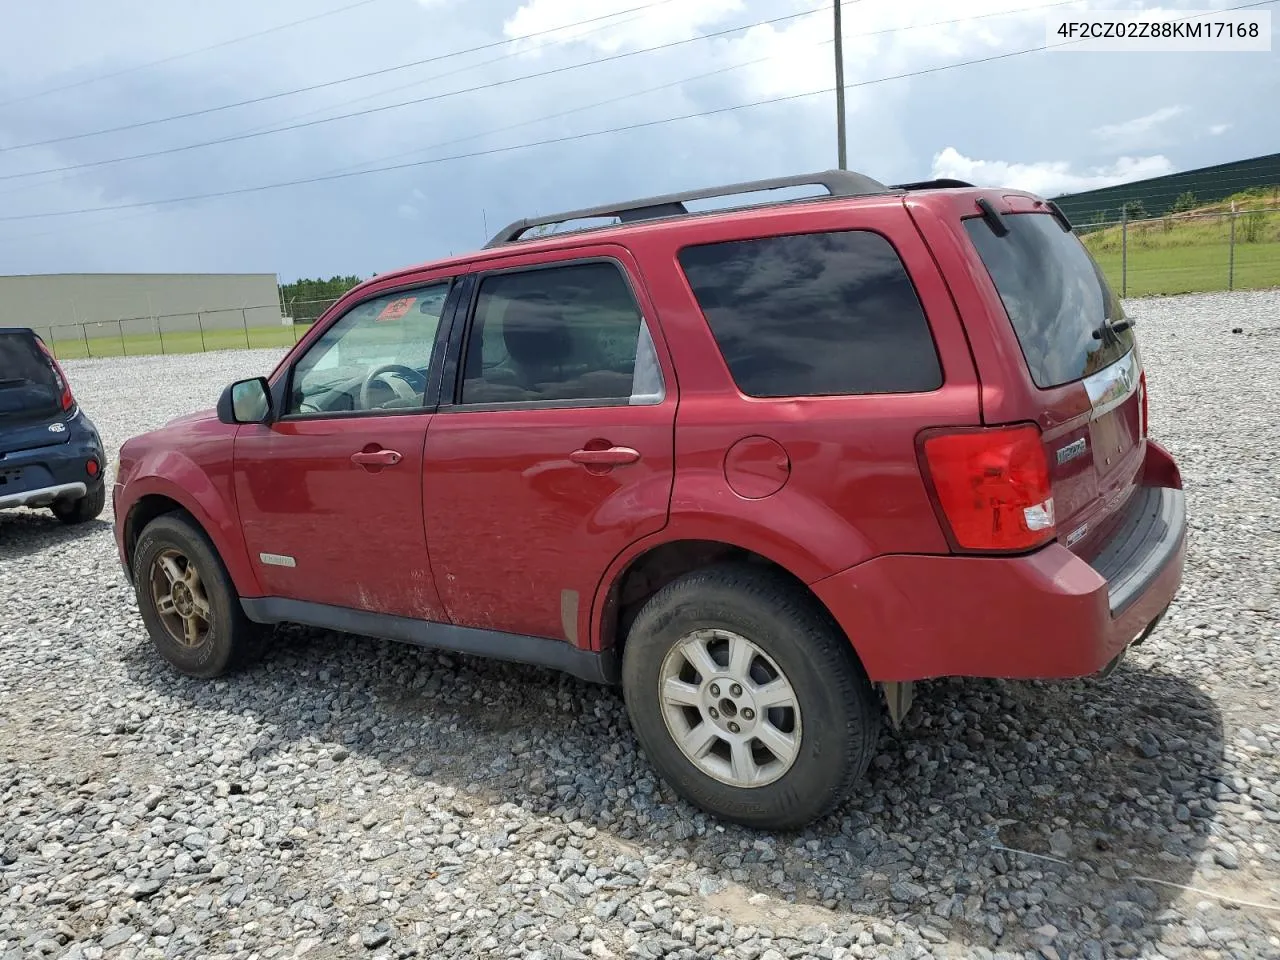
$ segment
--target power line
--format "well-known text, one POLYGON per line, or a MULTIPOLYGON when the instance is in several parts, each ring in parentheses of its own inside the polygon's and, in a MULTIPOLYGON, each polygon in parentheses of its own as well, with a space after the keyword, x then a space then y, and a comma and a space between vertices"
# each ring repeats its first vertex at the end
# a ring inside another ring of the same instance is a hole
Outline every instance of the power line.
MULTIPOLYGON (((331 169, 323 172, 341 172, 381 162, 424 153, 430 150, 476 139, 549 120, 557 119, 577 113, 692 82, 775 59, 780 55, 770 55, 652 87, 509 125, 413 149, 331 169)), ((1038 11, 1076 4, 1080 0, 1059 0, 1053 3, 919 24, 910 24, 845 35, 850 40, 966 22, 1038 11)), ((824 46, 834 43, 833 37, 819 42, 816 46, 824 46)))
MULTIPOLYGON (((327 104, 263 124, 257 124, 245 132, 265 131, 282 122, 287 123, 324 113, 357 103, 375 100, 386 95, 421 86, 435 81, 496 63, 532 52, 538 52, 577 41, 603 30, 614 29, 643 19, 645 11, 652 7, 643 7, 640 13, 612 23, 605 23, 562 38, 558 38, 524 49, 516 49, 502 55, 427 77, 389 87, 367 94, 327 104)), ((554 32, 571 29, 585 24, 579 23, 556 28, 554 32)), ((610 16, 620 16, 628 11, 620 11, 610 16)), ((675 0, 662 0, 663 4, 675 0)), ((1079 0, 1067 0, 1074 3, 1079 0)))
POLYGON ((58 173, 153 158, 231 142, 236 142, 373 114, 489 89, 624 59, 735 33, 752 27, 769 25, 796 19, 825 11, 825 6, 797 13, 755 22, 645 48, 623 52, 579 63, 557 67, 526 75, 494 81, 468 88, 397 102, 310 121, 282 126, 263 131, 238 134, 150 152, 37 170, 0 175, 0 180, 12 180, 52 173, 58 173))
MULTIPOLYGON (((331 181, 378 173, 428 166, 452 161, 477 158, 532 148, 590 139, 606 135, 643 129, 691 119, 696 119, 833 93, 834 87, 797 94, 793 94, 671 117, 525 143, 357 171, 315 176, 270 184, 150 201, 135 201, 127 203, 42 213, 0 216, 0 222, 48 218, 196 201, 261 192, 274 189, 331 181)), ((847 84, 846 90, 1010 58, 1044 50, 1044 46, 926 68, 895 75, 847 84)))
MULTIPOLYGON (((332 169, 332 173, 354 170, 366 165, 485 137, 553 119, 612 104, 750 66, 776 58, 772 56, 758 58, 640 90, 547 115, 441 142, 396 154, 332 169)), ((153 209, 145 209, 114 220, 124 220, 161 212, 153 209)), ((51 235, 62 231, 56 228, 34 234, 24 234, 23 239, 51 235)), ((823 40, 817 46, 829 44, 832 40, 823 40)), ((103 220, 96 225, 105 225, 111 221, 103 220)))
MULTIPOLYGON (((6 222, 63 217, 144 207, 168 205, 256 193, 272 190, 434 165, 458 160, 473 159, 538 147, 579 141, 617 133, 625 132, 786 102, 832 93, 834 88, 830 87, 798 94, 792 94, 654 120, 622 125, 589 132, 429 159, 360 170, 320 175, 280 182, 186 196, 38 213, 0 216, 0 222, 6 222)), ((1045 51, 1048 45, 1042 44, 1034 47, 920 69, 845 85, 846 90, 998 61, 1045 51)), ((1253 2, 1181 18, 1186 19, 1266 5, 1276 0, 1256 0, 1253 2)))
POLYGON ((135 65, 38 92, 0 101, 0 107, 28 101, 138 71, 246 41, 345 12, 380 0, 359 0, 345 6, 220 42, 204 47, 141 64, 135 65))
MULTIPOLYGON (((287 123, 330 111, 347 105, 376 99, 387 94, 419 86, 505 60, 529 52, 536 52, 577 40, 603 30, 639 20, 645 14, 641 13, 621 21, 595 26, 567 37, 550 40, 527 49, 518 49, 495 57, 414 81, 299 113, 286 118, 283 122, 287 123)), ((86 174, 88 169, 82 169, 54 176, 44 183, 64 182, 86 174)), ((271 132, 273 127, 282 121, 274 120, 267 124, 258 124, 240 133, 271 132)), ((548 32, 558 32, 587 24, 593 21, 585 21, 581 23, 571 24, 526 36, 535 36, 548 32)), ((31 189, 29 184, 19 184, 0 191, 0 196, 31 189)), ((661 0, 636 9, 643 11, 675 0, 661 0)), ((608 16, 621 16, 629 12, 624 10, 608 16)), ((858 2, 858 0, 845 0, 845 2, 858 2)))
MULTIPOLYGON (((493 48, 515 41, 505 38, 474 47, 442 54, 381 69, 270 94, 205 108, 81 133, 61 136, 4 147, 0 147, 0 153, 49 145, 137 129, 210 114, 244 106, 256 104, 378 76, 493 48)), ((628 13, 645 10, 675 2, 675 0, 656 0, 642 5, 528 34, 518 39, 527 39, 613 18, 628 13)), ((362 4, 377 0, 361 0, 362 4)))
MULTIPOLYGON (((362 167, 482 138, 628 100, 776 59, 782 55, 776 54, 739 63, 576 107, 507 125, 404 151, 330 169, 319 175, 357 171, 362 167)), ((973 17, 962 17, 924 23, 895 26, 849 35, 854 39, 949 25, 973 20, 1015 15, 1072 5, 1079 0, 1059 0, 1054 3, 993 12, 973 17)), ((161 211, 143 210, 130 216, 117 219, 131 219, 161 211)), ((45 236, 60 232, 55 229, 28 236, 45 236)), ((816 46, 826 46, 834 40, 829 38, 819 42, 816 46)), ((7 193, 19 188, 11 188, 7 193)))

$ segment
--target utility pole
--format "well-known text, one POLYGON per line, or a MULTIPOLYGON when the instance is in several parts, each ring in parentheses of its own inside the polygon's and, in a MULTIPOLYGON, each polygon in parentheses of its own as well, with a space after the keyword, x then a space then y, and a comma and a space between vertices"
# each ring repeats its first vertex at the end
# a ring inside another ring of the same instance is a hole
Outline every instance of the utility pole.
POLYGON ((841 15, 841 0, 833 0, 834 18, 834 42, 838 151, 838 169, 848 170, 847 161, 845 104, 842 22, 841 15))

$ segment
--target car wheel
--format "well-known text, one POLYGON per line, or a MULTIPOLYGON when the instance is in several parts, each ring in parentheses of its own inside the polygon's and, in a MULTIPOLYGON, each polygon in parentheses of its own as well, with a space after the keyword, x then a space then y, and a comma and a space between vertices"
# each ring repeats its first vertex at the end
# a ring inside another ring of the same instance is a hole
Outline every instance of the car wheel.
POLYGON ((880 703, 849 642, 827 612, 795 583, 772 571, 731 564, 695 571, 668 584, 646 603, 631 628, 623 652, 623 690, 633 729, 658 773, 684 798, 719 817, 756 828, 794 830, 835 809, 867 769, 879 736, 880 703))
POLYGON ((106 486, 103 482, 82 497, 74 500, 55 501, 51 508, 56 518, 65 524, 71 525, 83 523, 98 517, 105 507, 106 495, 106 486))
POLYGON ((180 673, 199 678, 215 678, 243 663, 257 636, 255 625, 245 616, 230 577, 205 532, 180 514, 166 514, 149 523, 140 534, 134 553, 134 577, 137 600, 142 618, 158 654, 180 673))

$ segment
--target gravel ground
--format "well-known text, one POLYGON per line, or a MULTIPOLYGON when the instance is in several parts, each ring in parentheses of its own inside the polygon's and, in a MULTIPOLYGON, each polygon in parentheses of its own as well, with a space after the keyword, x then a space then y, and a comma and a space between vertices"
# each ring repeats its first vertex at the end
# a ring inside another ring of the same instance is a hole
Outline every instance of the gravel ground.
MULTIPOLYGON (((721 825, 670 795, 637 751, 618 694, 545 672, 316 631, 278 629, 272 651, 249 671, 211 684, 179 679, 153 656, 116 561, 107 521, 67 530, 34 511, 0 514, 0 958, 325 957, 722 957, 763 960, 797 957, 1280 957, 1280 498, 1279 494, 1280 292, 1132 301, 1148 369, 1154 433, 1174 450, 1186 478, 1193 531, 1184 592, 1161 628, 1110 680, 1051 684, 945 681, 922 686, 905 732, 886 735, 867 782, 843 810, 799 835, 769 835, 721 825)), ((212 401, 225 381, 267 370, 277 351, 68 362, 68 374, 113 452, 126 437, 212 401)))

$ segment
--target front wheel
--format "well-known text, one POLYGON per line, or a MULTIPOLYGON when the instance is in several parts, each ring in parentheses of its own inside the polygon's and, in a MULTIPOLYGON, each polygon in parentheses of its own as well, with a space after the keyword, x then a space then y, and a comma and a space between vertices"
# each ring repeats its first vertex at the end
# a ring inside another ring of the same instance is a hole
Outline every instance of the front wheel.
POLYGON ((631 628, 623 654, 624 695, 635 734, 660 774, 687 800, 720 817, 759 829, 797 829, 837 807, 867 769, 879 735, 879 701, 848 641, 829 615, 801 587, 777 573, 744 565, 726 565, 693 572, 669 584, 648 601, 631 628))
POLYGON ((236 591, 212 543, 199 527, 180 514, 166 514, 149 523, 140 534, 134 553, 134 578, 140 614, 159 655, 181 674, 205 679, 219 676, 243 662, 256 640, 256 626, 245 616, 236 591))

